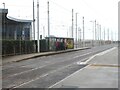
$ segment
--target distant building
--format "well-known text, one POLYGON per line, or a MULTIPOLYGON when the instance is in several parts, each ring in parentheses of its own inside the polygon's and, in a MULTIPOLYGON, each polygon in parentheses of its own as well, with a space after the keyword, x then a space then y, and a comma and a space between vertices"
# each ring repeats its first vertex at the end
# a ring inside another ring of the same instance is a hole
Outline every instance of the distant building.
POLYGON ((2 23, 0 27, 0 32, 2 32, 2 39, 9 40, 30 40, 31 38, 32 27, 31 23, 32 25, 32 20, 24 20, 16 19, 11 17, 7 17, 8 11, 8 9, 0 9, 0 24, 2 20, 2 23), (2 25, 2 29, 1 27, 2 25))

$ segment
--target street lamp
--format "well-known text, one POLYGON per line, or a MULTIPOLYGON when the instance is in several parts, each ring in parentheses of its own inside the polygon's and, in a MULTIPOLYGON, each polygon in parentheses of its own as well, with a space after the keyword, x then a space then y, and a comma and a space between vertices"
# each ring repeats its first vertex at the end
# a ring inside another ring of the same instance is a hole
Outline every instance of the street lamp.
POLYGON ((5 10, 5 3, 2 3, 4 8, 5 10))

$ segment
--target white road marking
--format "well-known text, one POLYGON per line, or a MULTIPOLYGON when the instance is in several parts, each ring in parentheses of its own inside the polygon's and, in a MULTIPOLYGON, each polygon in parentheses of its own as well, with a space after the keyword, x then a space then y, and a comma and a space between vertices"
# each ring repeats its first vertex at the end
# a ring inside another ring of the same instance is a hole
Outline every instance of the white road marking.
POLYGON ((90 53, 87 53, 80 55, 73 57, 74 58, 82 57, 83 56, 91 54, 93 52, 88 52, 90 53))
POLYGON ((31 80, 27 82, 26 82, 12 88, 17 88, 27 84, 37 80, 43 77, 47 76, 52 73, 57 72, 55 71, 61 70, 70 66, 73 64, 75 63, 73 63, 71 64, 66 66, 58 69, 56 70, 54 70, 48 73, 44 74, 41 76, 31 80))
MULTIPOLYGON (((55 70, 52 71, 41 76, 36 78, 24 83, 19 85, 15 87, 12 88, 17 88, 27 84, 37 80, 50 74, 51 73, 53 73, 59 70, 61 70, 67 67, 68 67, 74 63, 71 64, 66 66, 62 68, 55 70)), ((93 52, 91 52, 78 56, 72 57, 75 58, 87 55, 93 52)), ((31 70, 19 73, 20 74, 27 72, 29 72, 31 70)), ((36 67, 35 69, 31 69, 33 70, 37 69, 36 67)), ((86 58, 82 60, 88 59, 86 58)), ((17 75, 19 74, 14 74, 17 75)), ((76 63, 75 62, 75 64, 76 64, 76 63)))
POLYGON ((70 75, 56 83, 49 87, 47 88, 51 88, 62 82, 70 77, 74 75, 80 71, 90 66, 91 65, 88 65, 83 68, 70 75))
MULTIPOLYGON (((52 73, 57 72, 55 71, 61 70, 70 66, 73 64, 75 64, 77 63, 74 63, 70 64, 64 67, 60 68, 56 70, 54 70, 48 73, 44 74, 41 76, 36 78, 24 83, 19 85, 15 87, 12 88, 17 88, 27 84, 37 80, 43 77, 47 76, 52 73)), ((84 58, 83 60, 85 60, 84 58)), ((85 67, 84 66, 84 68, 85 68, 85 67)), ((82 67, 82 69, 83 69, 83 68, 82 67)), ((80 70, 81 70, 81 69, 80 68, 80 70)), ((74 73, 73 72, 73 74, 74 74, 74 73)), ((72 75, 72 74, 71 73, 71 75, 72 75)))
MULTIPOLYGON (((81 62, 77 62, 77 64, 86 64, 95 57, 98 56, 103 55, 117 48, 115 46, 114 48, 104 51, 100 53, 94 55, 87 60, 88 61, 83 62, 85 60, 81 60, 83 61, 81 62)), ((80 71, 90 66, 92 64, 90 64, 85 67, 79 70, 67 77, 56 83, 49 87, 50 88, 52 88, 60 83, 74 75, 80 71)))
MULTIPOLYGON (((23 73, 27 73, 33 71, 44 67, 48 65, 44 65, 42 66, 28 70, 18 73, 8 76, 8 77, 6 78, 11 77, 23 74, 23 73)), ((88 52, 90 53, 86 53, 78 56, 73 57, 73 59, 87 55, 91 54, 93 52, 88 52)), ((66 60, 72 59, 70 58, 66 60)), ((54 64, 56 63, 51 63, 54 64)), ((24 67, 23 65, 22 67, 24 67)))
POLYGON ((42 66, 37 68, 36 68, 28 70, 18 73, 8 76, 7 78, 10 77, 16 76, 21 74, 29 72, 35 70, 45 67, 47 65, 42 66))
POLYGON ((88 59, 88 57, 83 59, 80 61, 76 63, 79 65, 81 65, 81 63, 84 63, 82 65, 84 65, 85 64, 84 61, 88 59))
MULTIPOLYGON (((63 69, 73 64, 73 63, 69 65, 65 66, 66 67, 60 68, 60 69, 54 70, 50 72, 42 75, 42 76, 36 78, 12 88, 18 88, 19 87, 29 83, 33 82, 33 81, 37 80, 50 74, 50 73, 53 73, 59 70, 63 69)), ((71 76, 77 73, 77 72, 79 72, 79 70, 64 79, 49 87, 49 88, 52 88, 53 86, 57 85, 57 84, 70 77, 71 76)), ((90 52, 82 55, 84 55, 76 56, 72 58, 77 58, 82 56, 87 55, 93 52, 90 52)), ((103 54, 103 51, 102 54, 100 53, 100 54, 97 54, 91 57, 90 59, 87 60, 86 62, 90 61, 91 59, 93 59, 96 55, 102 55, 103 54)), ((82 70, 90 65, 89 65, 81 69, 80 70, 82 70)), ((106 51, 104 53, 107 53, 108 51, 106 51)), ((31 70, 39 69, 37 68, 31 70)), ((109 51, 111 51, 111 49, 109 51)), ((113 49, 112 49, 113 50, 113 49)), ((40 67, 39 67, 40 68, 40 67)), ((27 71, 26 71, 27 72, 27 71)), ((22 72, 21 73, 22 73, 22 72)))
POLYGON ((78 64, 86 64, 91 60, 97 56, 98 55, 93 55, 93 56, 89 58, 89 59, 84 62, 85 61, 80 61, 76 63, 78 64))
POLYGON ((27 84, 39 79, 48 75, 49 74, 43 74, 42 76, 38 77, 27 82, 26 82, 12 88, 18 88, 19 87, 27 84))
POLYGON ((97 56, 101 56, 112 51, 113 50, 117 48, 118 47, 115 47, 107 50, 94 55, 84 62, 79 61, 79 62, 76 63, 78 64, 86 64, 90 61, 97 56))
POLYGON ((114 47, 110 49, 102 52, 97 55, 100 56, 101 56, 112 51, 118 47, 114 47))

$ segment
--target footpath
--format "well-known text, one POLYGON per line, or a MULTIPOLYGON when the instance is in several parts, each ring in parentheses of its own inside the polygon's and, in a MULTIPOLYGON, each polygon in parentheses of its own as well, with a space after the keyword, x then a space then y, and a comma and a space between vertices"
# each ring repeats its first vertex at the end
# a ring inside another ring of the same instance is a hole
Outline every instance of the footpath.
POLYGON ((78 65, 84 64, 88 64, 85 68, 81 69, 64 79, 49 87, 50 88, 77 88, 73 90, 81 90, 78 88, 87 88, 84 90, 88 89, 87 90, 98 90, 94 88, 106 88, 105 90, 118 90, 118 78, 120 78, 118 75, 118 68, 120 68, 120 66, 118 66, 118 51, 117 47, 116 47, 98 54, 95 55, 91 57, 91 58, 84 62, 78 62, 77 61, 78 65), (108 88, 112 88, 110 89, 106 89, 108 88), (92 88, 94 89, 90 89, 91 87, 92 88))
POLYGON ((89 49, 89 47, 85 47, 83 48, 71 49, 59 51, 45 52, 37 53, 27 54, 19 55, 11 56, 3 57, 2 60, 2 65, 14 62, 18 62, 29 59, 34 58, 45 56, 48 56, 58 54, 70 52, 76 51, 80 50, 89 49))

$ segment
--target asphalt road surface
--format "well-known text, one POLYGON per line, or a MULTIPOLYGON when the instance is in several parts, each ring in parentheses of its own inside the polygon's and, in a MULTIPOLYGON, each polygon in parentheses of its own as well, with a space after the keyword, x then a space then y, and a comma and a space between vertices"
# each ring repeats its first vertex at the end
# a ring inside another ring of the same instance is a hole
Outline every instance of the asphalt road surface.
POLYGON ((88 65, 78 65, 77 62, 80 61, 84 61, 86 60, 95 54, 96 54, 103 51, 111 48, 115 46, 116 45, 106 45, 104 46, 94 47, 90 49, 83 50, 66 53, 53 55, 49 56, 45 56, 32 59, 24 60, 26 61, 16 62, 4 65, 2 68, 2 84, 3 88, 8 88, 12 89, 17 88, 47 88, 53 85, 63 79, 75 72, 81 69, 86 66, 88 65))

